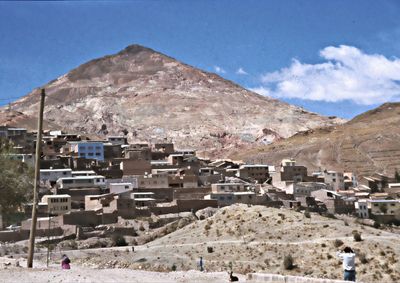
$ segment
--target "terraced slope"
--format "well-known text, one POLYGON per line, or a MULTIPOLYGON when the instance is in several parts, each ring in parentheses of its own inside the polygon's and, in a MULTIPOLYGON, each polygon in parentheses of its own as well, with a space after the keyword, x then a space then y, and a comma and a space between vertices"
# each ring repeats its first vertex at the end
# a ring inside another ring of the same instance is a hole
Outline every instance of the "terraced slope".
POLYGON ((396 168, 400 169, 400 103, 387 103, 375 109, 362 114, 342 125, 338 126, 306 131, 295 135, 286 140, 280 141, 268 146, 262 146, 242 152, 238 152, 232 157, 252 161, 263 161, 267 163, 279 164, 282 159, 290 157, 294 158, 301 164, 308 166, 312 170, 325 169, 333 169, 351 171, 355 172, 360 175, 367 175, 377 172, 393 175, 396 168))

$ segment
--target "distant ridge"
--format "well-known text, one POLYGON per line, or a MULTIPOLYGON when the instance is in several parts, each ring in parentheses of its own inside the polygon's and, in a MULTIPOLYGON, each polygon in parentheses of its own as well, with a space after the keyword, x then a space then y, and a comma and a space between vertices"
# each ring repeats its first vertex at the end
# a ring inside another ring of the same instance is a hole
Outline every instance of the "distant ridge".
POLYGON ((249 160, 254 159, 264 159, 277 165, 281 159, 291 157, 296 158, 298 163, 306 166, 310 169, 335 169, 349 171, 353 171, 360 175, 370 175, 376 172, 389 174, 393 176, 396 169, 400 170, 400 103, 385 103, 385 104, 357 116, 353 119, 342 125, 311 130, 298 133, 286 140, 280 141, 269 146, 259 147, 234 154, 235 158, 241 158, 249 160))

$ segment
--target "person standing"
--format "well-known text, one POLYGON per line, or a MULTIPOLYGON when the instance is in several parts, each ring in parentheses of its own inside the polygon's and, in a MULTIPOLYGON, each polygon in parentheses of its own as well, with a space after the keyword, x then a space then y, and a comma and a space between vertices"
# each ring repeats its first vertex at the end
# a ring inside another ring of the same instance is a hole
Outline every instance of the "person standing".
POLYGON ((200 271, 204 271, 204 264, 203 259, 204 258, 200 257, 199 264, 200 271))
POLYGON ((64 254, 62 257, 61 264, 62 269, 70 269, 70 262, 71 262, 67 255, 64 254))
POLYGON ((355 256, 356 256, 353 250, 349 247, 345 247, 343 251, 339 251, 338 250, 337 255, 343 262, 344 277, 344 281, 351 281, 355 282, 356 280, 355 260, 355 256))

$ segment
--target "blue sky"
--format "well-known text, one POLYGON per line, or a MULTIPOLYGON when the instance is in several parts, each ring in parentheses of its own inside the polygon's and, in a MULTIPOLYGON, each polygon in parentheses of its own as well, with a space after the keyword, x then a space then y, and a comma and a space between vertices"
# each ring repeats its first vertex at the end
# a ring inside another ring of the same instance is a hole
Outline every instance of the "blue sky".
POLYGON ((321 1, 317 0, 269 1, 188 1, 184 0, 168 1, 146 1, 37 2, 0 2, 0 104, 5 104, 23 95, 91 59, 115 53, 129 45, 135 43, 149 47, 189 64, 216 73, 243 86, 325 115, 334 115, 349 118, 387 101, 400 101, 400 29, 400 1, 321 1))

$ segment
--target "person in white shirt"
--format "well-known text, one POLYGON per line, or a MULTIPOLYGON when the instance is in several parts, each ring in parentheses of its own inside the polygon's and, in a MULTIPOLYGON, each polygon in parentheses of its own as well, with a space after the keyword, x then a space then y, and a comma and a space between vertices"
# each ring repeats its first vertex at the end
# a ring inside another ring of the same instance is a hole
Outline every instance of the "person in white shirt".
POLYGON ((339 251, 337 252, 337 256, 343 261, 344 279, 346 281, 351 281, 355 282, 356 281, 355 260, 355 256, 356 256, 353 250, 349 247, 344 247, 343 251, 339 251))

